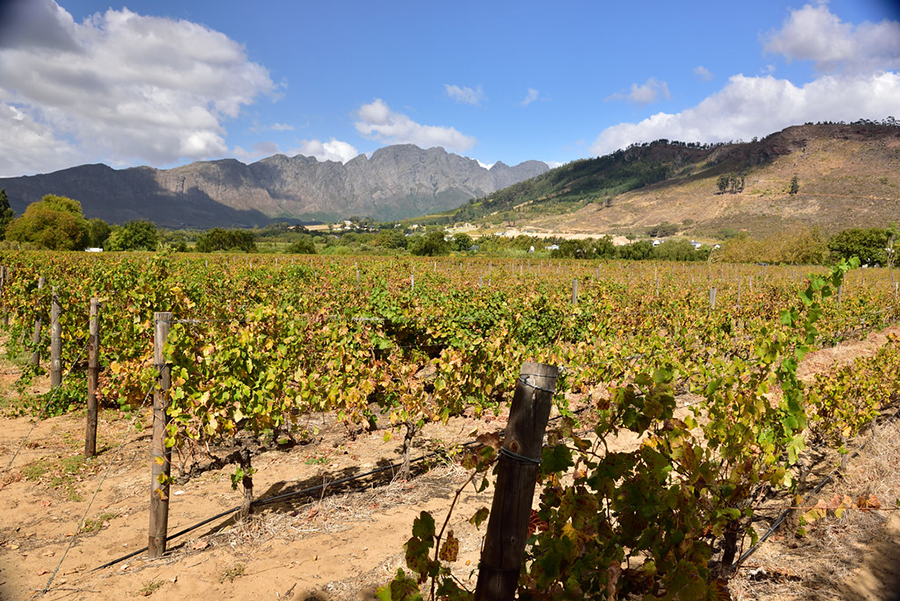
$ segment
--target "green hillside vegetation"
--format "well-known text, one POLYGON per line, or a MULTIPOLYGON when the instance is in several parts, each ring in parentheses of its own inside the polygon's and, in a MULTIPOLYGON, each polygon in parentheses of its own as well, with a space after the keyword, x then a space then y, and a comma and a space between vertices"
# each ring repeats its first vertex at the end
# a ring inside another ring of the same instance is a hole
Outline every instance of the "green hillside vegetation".
POLYGON ((798 125, 753 141, 708 145, 661 140, 636 145, 602 157, 576 161, 482 198, 472 200, 458 209, 416 222, 447 225, 471 222, 484 227, 513 226, 551 232, 647 235, 662 224, 673 225, 680 234, 725 239, 743 231, 755 239, 800 226, 817 228, 827 235, 852 227, 883 227, 900 219, 900 122, 890 117, 881 122, 829 123, 798 125))
POLYGON ((474 221, 486 217, 498 216, 493 221, 566 210, 592 203, 606 204, 614 197, 625 192, 672 178, 677 164, 686 160, 702 158, 709 147, 689 144, 671 143, 665 139, 645 145, 636 146, 597 158, 574 161, 540 176, 519 183, 499 191, 488 198, 473 199, 456 211, 445 214, 455 221, 474 221))

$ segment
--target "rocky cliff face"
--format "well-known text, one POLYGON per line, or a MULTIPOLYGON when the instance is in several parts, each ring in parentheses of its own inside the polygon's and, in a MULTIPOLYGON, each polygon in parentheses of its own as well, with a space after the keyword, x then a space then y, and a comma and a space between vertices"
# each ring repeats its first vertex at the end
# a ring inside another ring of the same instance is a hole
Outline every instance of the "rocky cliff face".
POLYGON ((160 225, 200 227, 261 225, 276 219, 294 220, 331 219, 369 216, 381 220, 392 220, 454 209, 471 198, 479 197, 548 171, 548 165, 534 160, 511 167, 499 162, 487 170, 476 161, 435 148, 424 150, 412 145, 395 145, 377 150, 369 159, 363 154, 345 164, 319 161, 312 157, 276 155, 248 165, 233 159, 196 163, 164 171, 146 167, 116 170, 103 165, 86 165, 44 175, 0 179, 0 187, 5 188, 13 209, 20 214, 28 204, 47 194, 65 195, 80 201, 87 216, 118 223, 134 219, 148 219, 160 225))

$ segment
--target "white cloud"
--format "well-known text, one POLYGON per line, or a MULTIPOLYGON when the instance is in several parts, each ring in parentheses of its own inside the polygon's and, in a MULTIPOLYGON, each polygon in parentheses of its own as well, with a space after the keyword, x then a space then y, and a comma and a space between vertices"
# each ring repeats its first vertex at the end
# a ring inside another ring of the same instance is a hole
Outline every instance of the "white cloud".
POLYGON ((291 156, 301 155, 315 158, 320 161, 334 161, 344 163, 354 158, 360 154, 351 144, 333 139, 327 142, 323 142, 319 140, 300 140, 299 147, 287 150, 283 150, 277 143, 269 141, 254 144, 251 150, 238 146, 233 149, 234 157, 248 164, 278 154, 285 154, 291 156))
POLYGON ((322 142, 318 140, 303 140, 297 153, 306 156, 314 156, 320 161, 333 161, 345 163, 354 158, 360 154, 357 149, 350 144, 333 138, 327 142, 322 142))
POLYGON ((445 84, 445 88, 448 95, 457 102, 473 105, 478 105, 485 98, 481 85, 477 86, 477 88, 461 87, 454 85, 445 84))
POLYGON ((856 26, 841 21, 825 4, 813 5, 807 4, 803 8, 792 11, 780 30, 767 33, 765 44, 766 51, 783 55, 789 60, 812 60, 819 71, 833 71, 840 68, 844 73, 853 74, 882 69, 900 69, 900 22, 885 20, 876 24, 865 22, 856 26))
POLYGON ((55 138, 53 129, 47 124, 36 120, 28 107, 20 107, 0 102, 0 162, 0 176, 15 176, 26 172, 31 173, 54 170, 56 167, 69 166, 79 161, 80 153, 68 140, 55 138), (48 164, 47 168, 41 167, 48 164))
POLYGON ((251 151, 239 146, 235 146, 231 152, 234 158, 248 164, 252 163, 264 158, 279 154, 284 154, 281 150, 277 143, 265 141, 253 144, 251 151))
POLYGON ((410 143, 425 148, 440 146, 452 151, 463 151, 472 147, 476 142, 475 138, 463 135, 454 128, 437 126, 421 125, 411 120, 408 116, 392 111, 382 99, 376 99, 372 103, 364 105, 358 111, 359 120, 355 124, 357 131, 366 138, 391 144, 410 143))
POLYGON ((693 69, 693 74, 700 80, 706 82, 710 81, 714 77, 712 73, 706 68, 702 66, 698 66, 693 69))
POLYGON ((260 95, 274 93, 275 87, 264 67, 249 61, 242 46, 221 33, 191 22, 137 15, 127 9, 107 11, 78 23, 52 0, 15 0, 13 8, 4 15, 7 30, 17 34, 0 38, 0 102, 7 110, 0 110, 0 131, 40 132, 40 136, 3 136, 4 145, 0 153, 0 175, 18 175, 62 168, 78 162, 104 160, 118 166, 140 161, 160 164, 222 156, 228 153, 223 122, 238 116, 244 106, 254 103, 260 95), (10 107, 16 107, 23 117, 13 124, 10 107))
POLYGON ((657 101, 662 97, 666 99, 670 99, 670 92, 666 82, 661 82, 651 77, 643 85, 633 84, 632 83, 629 94, 617 93, 606 98, 607 101, 612 100, 625 100, 632 103, 642 105, 653 103, 657 101))
POLYGON ((623 123, 604 129, 590 148, 595 155, 607 154, 633 143, 663 138, 684 141, 719 142, 763 136, 789 126, 812 121, 853 121, 860 118, 879 119, 896 114, 900 103, 900 73, 881 72, 875 74, 852 76, 826 75, 799 88, 789 81, 770 76, 758 77, 732 76, 725 88, 693 107, 676 114, 658 113, 638 123, 623 123))
POLYGON ((528 88, 526 96, 524 100, 520 104, 523 106, 528 106, 539 98, 539 91, 532 88, 528 88))

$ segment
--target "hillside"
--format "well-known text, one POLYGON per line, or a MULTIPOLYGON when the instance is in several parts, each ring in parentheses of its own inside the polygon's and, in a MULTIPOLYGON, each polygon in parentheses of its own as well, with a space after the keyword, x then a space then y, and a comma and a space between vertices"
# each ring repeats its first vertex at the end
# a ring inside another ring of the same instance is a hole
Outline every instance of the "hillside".
POLYGON ((31 203, 50 193, 80 200, 86 216, 116 223, 142 218, 164 226, 197 227, 262 225, 277 220, 336 220, 362 215, 380 220, 393 220, 453 209, 471 198, 488 194, 549 170, 546 164, 533 160, 511 167, 499 162, 487 170, 476 161, 435 148, 424 150, 412 145, 396 145, 379 149, 369 158, 362 154, 344 165, 338 162, 319 162, 314 157, 276 155, 248 165, 233 159, 194 163, 166 171, 145 167, 116 170, 104 165, 87 165, 30 177, 0 178, 0 188, 6 188, 12 208, 19 214, 31 203))
POLYGON ((884 227, 890 222, 900 222, 900 127, 873 123, 799 125, 751 142, 707 146, 665 141, 637 145, 601 158, 576 161, 491 195, 473 200, 446 217, 445 221, 489 223, 543 231, 592 234, 617 233, 646 233, 648 228, 669 222, 685 233, 714 236, 724 231, 745 231, 759 235, 800 224, 831 232, 849 227, 884 227), (743 177, 743 192, 720 192, 717 183, 722 175, 743 177), (789 194, 791 180, 796 174, 800 191, 789 194))

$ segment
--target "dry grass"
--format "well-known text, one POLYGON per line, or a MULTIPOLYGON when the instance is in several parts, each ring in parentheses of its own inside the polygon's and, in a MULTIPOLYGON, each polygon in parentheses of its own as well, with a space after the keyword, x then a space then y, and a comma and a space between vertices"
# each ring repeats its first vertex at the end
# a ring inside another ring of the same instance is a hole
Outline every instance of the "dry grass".
MULTIPOLYGON (((833 514, 808 526, 807 536, 797 537, 792 529, 785 528, 760 547, 741 569, 730 585, 734 599, 784 601, 798 599, 824 600, 841 599, 895 599, 893 591, 899 583, 900 566, 895 565, 900 554, 900 516, 894 512, 900 499, 900 474, 896 471, 900 461, 900 418, 878 427, 875 436, 848 465, 847 473, 828 484, 814 497, 806 497, 803 502, 813 506, 819 499, 828 500, 836 494, 857 498, 875 494, 884 509, 880 511, 849 510, 839 520, 833 514)), ((809 485, 814 488, 821 478, 810 478, 809 485)), ((831 465, 836 464, 837 458, 831 454, 831 465)))
POLYGON ((353 522, 374 521, 375 514, 399 506, 421 506, 436 496, 446 496, 448 491, 462 484, 468 477, 468 472, 456 464, 450 464, 437 467, 412 481, 397 480, 365 490, 338 494, 324 494, 320 499, 297 504, 292 502, 291 507, 279 506, 265 507, 241 521, 236 521, 229 526, 203 540, 194 538, 181 548, 182 552, 198 550, 211 546, 224 545, 236 548, 241 545, 254 546, 273 540, 292 542, 316 536, 323 533, 332 533, 347 530, 353 522))
POLYGON ((827 234, 851 227, 881 227, 900 218, 900 179, 897 175, 897 161, 900 156, 900 144, 892 129, 883 137, 848 136, 842 127, 801 127, 779 135, 779 145, 792 147, 793 152, 748 166, 739 162, 695 166, 695 176, 677 177, 614 197, 611 208, 592 203, 576 211, 525 219, 518 223, 519 228, 536 227, 559 233, 591 233, 595 235, 617 232, 645 233, 648 227, 662 223, 682 224, 685 234, 711 237, 725 229, 746 231, 756 238, 798 227, 817 227, 827 234), (739 194, 718 194, 717 179, 721 173, 742 172, 746 177, 744 193, 739 194), (789 184, 794 174, 799 177, 800 189, 797 195, 788 194, 789 184))

